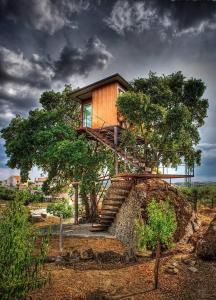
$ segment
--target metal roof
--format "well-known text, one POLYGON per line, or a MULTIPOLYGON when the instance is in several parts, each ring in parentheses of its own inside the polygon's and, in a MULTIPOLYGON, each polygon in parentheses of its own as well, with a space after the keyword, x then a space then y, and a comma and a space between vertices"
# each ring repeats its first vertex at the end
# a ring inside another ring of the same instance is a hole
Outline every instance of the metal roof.
POLYGON ((110 83, 117 82, 124 88, 127 90, 130 88, 130 85, 120 74, 116 73, 112 75, 101 80, 95 82, 77 90, 73 91, 71 94, 73 98, 77 98, 79 100, 84 100, 90 97, 91 95, 92 90, 93 90, 102 86, 110 83))

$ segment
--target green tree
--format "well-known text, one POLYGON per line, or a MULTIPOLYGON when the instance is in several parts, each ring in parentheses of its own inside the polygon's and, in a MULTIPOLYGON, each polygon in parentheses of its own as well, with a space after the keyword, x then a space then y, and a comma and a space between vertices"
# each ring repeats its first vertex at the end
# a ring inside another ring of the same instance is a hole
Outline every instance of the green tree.
POLYGON ((200 164, 201 152, 194 147, 199 143, 200 138, 198 130, 204 123, 204 120, 207 115, 208 104, 208 100, 203 98, 203 95, 206 87, 202 80, 193 78, 187 80, 180 71, 167 76, 158 76, 154 73, 150 72, 148 78, 139 78, 132 81, 130 91, 120 94, 118 98, 117 104, 119 112, 123 115, 127 124, 133 124, 133 132, 135 136, 142 136, 144 143, 144 147, 141 147, 140 153, 146 158, 147 167, 156 167, 160 164, 176 166, 182 162, 186 162, 190 168, 195 164, 200 164))
POLYGON ((197 212, 198 208, 199 201, 201 201, 201 200, 205 203, 210 200, 211 204, 211 208, 215 207, 214 206, 214 202, 216 197, 216 190, 214 186, 204 185, 198 186, 200 185, 196 186, 188 187, 183 187, 179 188, 179 189, 187 199, 187 200, 193 204, 194 211, 197 212))
POLYGON ((60 255, 62 255, 63 251, 63 219, 72 217, 73 209, 68 200, 66 199, 63 200, 55 203, 49 203, 47 207, 47 212, 52 214, 60 218, 60 222, 59 239, 59 243, 60 255))
POLYGON ((197 212, 198 207, 198 203, 199 199, 203 196, 203 189, 202 189, 199 187, 193 186, 195 187, 188 188, 184 190, 185 194, 189 201, 193 203, 193 207, 195 212, 197 212))
POLYGON ((33 166, 38 166, 43 172, 48 174, 48 179, 44 186, 44 190, 54 193, 69 185, 74 181, 80 181, 80 191, 86 207, 86 213, 95 205, 89 206, 89 200, 96 201, 88 196, 94 191, 96 194, 101 185, 95 183, 110 159, 107 149, 93 141, 87 140, 84 135, 79 135, 76 130, 80 123, 80 104, 71 98, 71 86, 66 86, 63 92, 48 91, 43 93, 40 99, 42 108, 30 111, 27 119, 17 115, 7 127, 2 130, 2 136, 6 142, 5 144, 6 152, 9 158, 8 166, 12 168, 16 168, 20 169, 22 181, 27 181, 29 172, 33 166))
POLYGON ((18 193, 13 201, 10 201, 8 206, 0 220, 0 298, 5 300, 18 299, 24 299, 29 291, 46 283, 47 279, 41 271, 46 253, 47 255, 48 240, 45 238, 37 256, 34 253, 34 248, 36 236, 30 223, 29 222, 29 215, 27 210, 23 204, 22 198, 20 193, 18 193))
POLYGON ((213 209, 215 205, 216 197, 216 187, 215 186, 211 186, 210 189, 209 193, 209 197, 211 202, 211 208, 213 209))
POLYGON ((147 222, 143 224, 142 220, 137 221, 135 225, 136 230, 138 238, 138 246, 142 251, 148 246, 156 252, 156 257, 154 271, 154 288, 157 289, 159 280, 159 272, 161 252, 161 245, 164 245, 168 247, 172 246, 172 238, 175 231, 177 227, 175 214, 174 210, 170 205, 169 200, 158 202, 154 199, 147 205, 147 222))

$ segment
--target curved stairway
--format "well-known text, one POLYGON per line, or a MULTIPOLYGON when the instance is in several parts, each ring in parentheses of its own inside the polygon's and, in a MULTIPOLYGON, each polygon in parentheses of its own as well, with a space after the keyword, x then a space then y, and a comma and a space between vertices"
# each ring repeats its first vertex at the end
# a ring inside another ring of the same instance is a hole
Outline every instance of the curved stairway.
POLYGON ((132 187, 133 183, 133 182, 129 180, 125 180, 120 179, 116 180, 112 180, 112 182, 106 193, 104 198, 102 204, 100 215, 99 224, 94 224, 91 231, 106 231, 111 226, 114 221, 119 210, 122 204, 128 196, 132 187))

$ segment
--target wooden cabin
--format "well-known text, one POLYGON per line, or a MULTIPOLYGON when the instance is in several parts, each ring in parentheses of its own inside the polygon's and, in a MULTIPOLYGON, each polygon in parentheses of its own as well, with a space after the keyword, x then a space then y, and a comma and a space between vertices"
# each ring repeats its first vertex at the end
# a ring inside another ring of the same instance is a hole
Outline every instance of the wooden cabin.
POLYGON ((129 89, 129 84, 123 77, 118 74, 113 75, 108 77, 84 87, 77 90, 72 93, 72 97, 77 100, 81 102, 81 121, 82 127, 86 127, 96 129, 103 127, 115 126, 119 126, 118 114, 117 112, 116 101, 119 94, 129 89))

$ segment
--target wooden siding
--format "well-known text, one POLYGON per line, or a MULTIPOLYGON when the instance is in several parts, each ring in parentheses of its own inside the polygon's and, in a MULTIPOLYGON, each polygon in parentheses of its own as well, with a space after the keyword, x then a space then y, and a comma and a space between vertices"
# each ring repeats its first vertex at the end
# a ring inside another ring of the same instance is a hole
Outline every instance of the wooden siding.
POLYGON ((101 87, 92 91, 92 128, 100 128, 104 123, 104 126, 116 125, 118 124, 117 117, 117 112, 116 101, 118 94, 118 85, 117 83, 113 83, 101 87))

